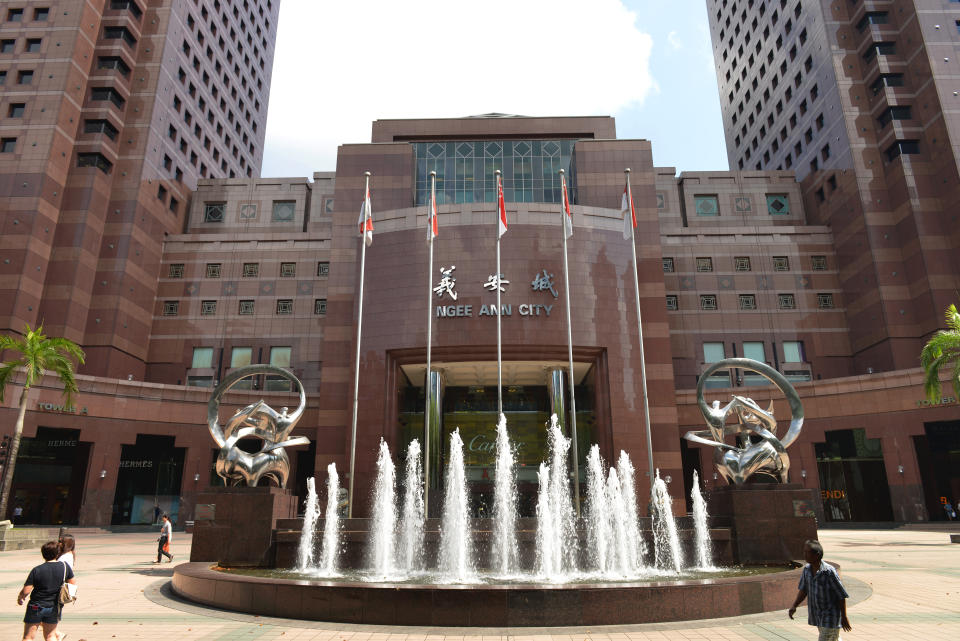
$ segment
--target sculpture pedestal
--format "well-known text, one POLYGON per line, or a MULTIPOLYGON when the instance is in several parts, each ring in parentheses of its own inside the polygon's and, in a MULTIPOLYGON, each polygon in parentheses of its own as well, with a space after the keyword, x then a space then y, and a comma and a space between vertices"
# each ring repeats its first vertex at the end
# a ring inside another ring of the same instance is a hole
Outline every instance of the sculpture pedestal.
POLYGON ((745 565, 768 564, 780 564, 802 558, 804 541, 817 538, 817 527, 814 512, 815 496, 813 490, 804 488, 798 484, 749 484, 740 487, 726 486, 712 491, 709 500, 709 512, 712 517, 731 521, 733 553, 738 563, 745 565))
POLYGON ((275 560, 274 530, 279 519, 288 519, 296 516, 297 498, 291 490, 271 486, 267 487, 232 487, 214 488, 198 495, 197 500, 190 561, 216 562, 225 567, 273 567, 275 560))

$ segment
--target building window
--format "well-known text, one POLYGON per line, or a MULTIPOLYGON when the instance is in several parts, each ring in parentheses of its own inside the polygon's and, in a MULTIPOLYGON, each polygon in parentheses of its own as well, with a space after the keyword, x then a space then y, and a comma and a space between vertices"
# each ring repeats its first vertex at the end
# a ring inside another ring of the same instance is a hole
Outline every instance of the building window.
POLYGON ((818 309, 834 309, 834 298, 832 293, 818 293, 817 295, 818 309))
POLYGON ((15 40, 11 39, 4 39, 0 41, 0 53, 14 53, 15 49, 15 40))
POLYGON ((196 376, 192 375, 187 377, 187 386, 206 388, 213 388, 213 376, 196 376))
POLYGON ((31 84, 35 73, 31 70, 18 71, 18 84, 25 85, 31 84))
POLYGON ((131 47, 135 46, 137 41, 129 31, 125 27, 119 26, 109 26, 104 29, 103 38, 107 40, 115 40, 120 39, 124 41, 127 45, 131 47))
POLYGON ((125 104, 125 99, 115 90, 111 88, 93 88, 91 91, 91 101, 95 102, 110 101, 119 109, 123 109, 125 104))
POLYGON ((788 197, 782 194, 767 194, 767 207, 769 215, 786 215, 790 213, 788 197))
POLYGON ((158 185, 157 199, 165 203, 168 192, 166 188, 163 185, 158 185))
POLYGON ((26 42, 26 46, 25 51, 28 53, 39 53, 41 49, 41 39, 28 39, 26 42))
POLYGON ((16 138, 2 138, 0 141, 0 153, 14 153, 16 148, 16 138))
POLYGON ((216 315, 217 301, 215 300, 203 300, 201 303, 201 315, 207 316, 208 315, 216 315))
POLYGON ((786 256, 772 256, 774 271, 789 271, 789 258, 786 256))
POLYGON ((898 140, 886 149, 885 153, 889 161, 891 161, 903 154, 919 154, 919 145, 917 140, 898 140))
POLYGON ((112 169, 113 163, 109 161, 106 157, 99 153, 79 153, 77 167, 95 167, 104 173, 109 174, 112 169))
POLYGON ((276 315, 291 315, 293 312, 293 299, 278 299, 276 305, 276 315))
POLYGON ((912 113, 910 105, 900 105, 898 106, 891 106, 881 112, 878 118, 878 122, 881 128, 884 127, 894 120, 908 120, 912 118, 912 113))
POLYGON ((666 309, 669 311, 674 311, 678 310, 678 299, 677 295, 666 295, 666 309))
POLYGON ((827 271, 827 265, 826 256, 819 255, 817 256, 812 256, 811 260, 812 262, 812 269, 815 271, 827 271))
POLYGON ((184 263, 177 263, 175 264, 170 264, 168 268, 168 278, 175 279, 182 279, 184 274, 184 263))
POLYGON ((718 201, 718 197, 715 195, 694 196, 694 201, 696 214, 699 216, 720 216, 718 201))
POLYGON ((207 278, 221 278, 222 263, 206 263, 206 269, 205 273, 207 278))
POLYGON ((131 0, 111 0, 111 4, 110 8, 113 10, 127 10, 138 20, 142 17, 142 10, 137 4, 131 0))
POLYGON ((127 64, 119 57, 99 57, 97 63, 97 69, 114 69, 119 71, 124 76, 129 76, 131 70, 127 64))
POLYGON ((46 21, 49 16, 49 8, 36 8, 34 11, 34 21, 46 21))
POLYGON ((739 308, 742 310, 756 310, 756 298, 754 294, 739 294, 739 308))
POLYGON ((760 362, 765 362, 765 354, 764 343, 760 341, 745 341, 743 344, 743 353, 744 357, 760 362))
POLYGON ((716 295, 710 294, 708 295, 700 295, 700 306, 701 310, 717 310, 717 299, 716 295))
POLYGON ((296 271, 296 264, 292 262, 281 262, 280 265, 280 277, 295 277, 296 271))
POLYGON ((278 367, 289 368, 291 363, 291 358, 292 348, 287 346, 288 347, 272 347, 270 350, 270 365, 278 367))
POLYGON ((725 359, 724 342, 704 342, 703 347, 704 363, 714 363, 725 359))
POLYGON ((231 354, 230 368, 235 368, 250 365, 252 361, 252 347, 233 347, 231 354))
POLYGON ((326 315, 327 307, 327 299, 315 299, 314 314, 323 316, 326 315))
POLYGON ((162 314, 165 316, 177 316, 179 308, 179 301, 164 301, 162 314))
POLYGON ((274 201, 273 204, 272 217, 272 221, 277 222, 290 222, 294 221, 295 215, 295 201, 274 201))
POLYGON ((217 203, 204 203, 204 223, 221 223, 224 221, 225 209, 225 203, 221 202, 217 203))
POLYGON ((330 263, 325 261, 323 262, 317 262, 317 277, 325 277, 329 275, 330 263))
POLYGON ((784 363, 800 363, 805 362, 804 356, 803 341, 784 341, 783 343, 784 363))
POLYGON ((796 309, 795 295, 791 293, 783 293, 778 295, 778 305, 779 309, 796 309))
POLYGON ((194 347, 191 366, 192 369, 206 369, 212 367, 213 357, 213 347, 194 347))
POLYGON ((253 300, 239 300, 239 309, 238 313, 241 315, 252 315, 256 312, 254 307, 255 301, 253 300))
MULTIPOLYGON (((270 364, 282 368, 290 368, 292 347, 272 347, 270 351, 270 364)), ((291 387, 291 383, 288 379, 277 376, 267 376, 265 379, 265 389, 268 391, 290 391, 291 387)))
POLYGON ((708 257, 697 257, 696 260, 696 272, 712 272, 713 270, 712 258, 708 257))
POLYGON ((14 22, 21 22, 23 19, 23 8, 16 8, 14 9, 9 9, 7 16, 7 21, 14 22))
POLYGON ((243 263, 242 276, 245 278, 257 278, 259 274, 259 263, 243 263))
POLYGON ((92 119, 84 121, 84 133, 102 133, 109 137, 111 140, 115 140, 119 132, 117 128, 109 121, 104 119, 92 119))
POLYGON ((751 262, 749 257, 741 256, 734 258, 735 266, 735 271, 751 271, 751 262))
POLYGON ((674 258, 670 257, 666 257, 662 259, 662 267, 664 273, 673 273, 675 270, 674 258))

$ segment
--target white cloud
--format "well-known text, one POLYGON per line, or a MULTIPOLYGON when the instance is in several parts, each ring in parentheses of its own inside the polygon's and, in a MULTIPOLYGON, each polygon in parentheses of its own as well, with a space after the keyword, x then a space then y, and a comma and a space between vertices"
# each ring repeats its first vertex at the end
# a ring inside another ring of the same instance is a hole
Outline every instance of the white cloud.
POLYGON ((490 0, 479 5, 447 0, 336 2, 311 0, 283 0, 272 83, 263 172, 265 176, 310 175, 314 170, 334 170, 338 144, 369 142, 372 120, 383 118, 452 117, 498 112, 537 116, 560 115, 611 115, 627 107, 641 104, 654 85, 649 66, 652 38, 636 26, 637 16, 617 0, 490 0))
POLYGON ((676 31, 670 31, 668 34, 667 39, 669 43, 674 50, 678 50, 682 48, 683 44, 680 40, 676 31))

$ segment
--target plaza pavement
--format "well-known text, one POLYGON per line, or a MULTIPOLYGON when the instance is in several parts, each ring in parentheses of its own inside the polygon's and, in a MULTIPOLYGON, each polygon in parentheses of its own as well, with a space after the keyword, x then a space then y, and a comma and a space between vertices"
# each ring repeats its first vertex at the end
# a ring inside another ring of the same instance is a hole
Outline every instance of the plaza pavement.
MULTIPOLYGON (((200 607, 177 600, 166 586, 175 564, 189 559, 189 535, 175 533, 172 550, 176 557, 173 564, 154 565, 156 534, 77 534, 79 601, 66 607, 62 627, 70 640, 144 639, 170 641, 200 640, 441 641, 454 641, 468 636, 480 641, 509 638, 514 641, 748 640, 779 640, 802 641, 816 639, 816 629, 806 625, 806 608, 801 608, 792 622, 784 611, 708 621, 581 628, 535 628, 483 629, 368 626, 262 618, 200 607)), ((827 558, 842 564, 842 576, 852 597, 849 612, 854 631, 841 635, 845 641, 890 640, 957 641, 960 637, 960 544, 950 544, 948 531, 926 532, 900 528, 892 530, 821 530, 827 558)), ((0 552, 0 639, 21 639, 23 607, 16 606, 16 595, 30 568, 41 561, 39 550, 0 552)))

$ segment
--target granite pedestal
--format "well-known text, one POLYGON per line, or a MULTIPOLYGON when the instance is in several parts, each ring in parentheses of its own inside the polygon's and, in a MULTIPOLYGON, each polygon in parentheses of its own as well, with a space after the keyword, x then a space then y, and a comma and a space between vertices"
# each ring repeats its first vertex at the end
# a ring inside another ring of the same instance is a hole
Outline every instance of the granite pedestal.
POLYGON ((732 529, 731 539, 734 557, 740 565, 781 564, 802 558, 804 541, 817 538, 817 526, 813 508, 815 499, 814 491, 795 484, 758 484, 739 486, 727 486, 714 490, 709 497, 709 512, 711 516, 725 521, 729 519, 732 529))
POLYGON ((278 520, 292 518, 296 515, 297 499, 291 490, 270 486, 266 487, 234 487, 214 488, 197 496, 191 555, 191 561, 215 562, 224 567, 273 567, 276 559, 276 549, 274 534, 278 520))

